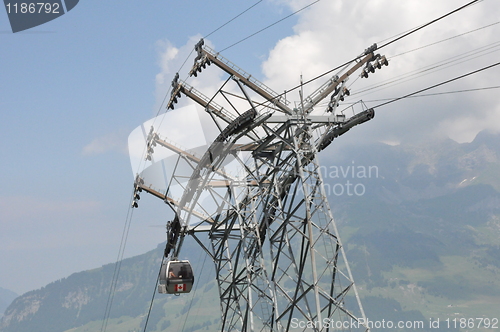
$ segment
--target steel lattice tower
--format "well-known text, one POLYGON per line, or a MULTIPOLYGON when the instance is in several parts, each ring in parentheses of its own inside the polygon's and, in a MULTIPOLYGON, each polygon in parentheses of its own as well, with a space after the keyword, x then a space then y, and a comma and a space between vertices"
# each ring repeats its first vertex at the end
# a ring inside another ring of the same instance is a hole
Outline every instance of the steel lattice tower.
POLYGON ((333 140, 354 126, 369 120, 375 115, 373 109, 363 109, 349 117, 337 111, 338 103, 350 94, 345 84, 353 73, 360 70, 362 78, 388 62, 385 57, 375 54, 376 45, 369 48, 310 95, 293 108, 283 95, 278 94, 201 42, 196 45, 197 56, 189 75, 196 76, 208 65, 214 64, 230 76, 211 99, 176 76, 172 83, 172 93, 167 108, 173 109, 177 99, 184 95, 201 105, 212 118, 219 129, 219 134, 201 157, 179 148, 151 129, 148 139, 148 160, 157 144, 174 152, 193 169, 188 181, 183 181, 175 173, 171 180, 183 185, 183 195, 176 199, 154 187, 138 175, 135 182, 135 192, 143 190, 162 199, 176 211, 175 220, 170 223, 166 254, 170 258, 176 258, 186 235, 193 236, 214 262, 219 291, 222 320, 222 331, 290 331, 368 330, 365 317, 326 194, 317 154, 327 147, 333 140), (330 99, 322 115, 315 115, 314 108, 329 95, 330 99), (235 85, 239 91, 237 99, 246 101, 245 107, 230 99, 237 95, 228 89, 229 84, 235 85), (237 176, 226 170, 230 163, 238 165, 239 172, 237 176), (216 102, 217 97, 229 106, 225 107, 216 102), (209 245, 201 238, 208 235, 209 245))

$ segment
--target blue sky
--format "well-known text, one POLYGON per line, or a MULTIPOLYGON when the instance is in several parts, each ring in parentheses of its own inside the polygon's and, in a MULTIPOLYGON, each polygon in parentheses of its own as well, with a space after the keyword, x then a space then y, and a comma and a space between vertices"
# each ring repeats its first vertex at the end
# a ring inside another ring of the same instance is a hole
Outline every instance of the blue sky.
MULTIPOLYGON (((128 134, 137 126, 156 114, 155 76, 159 71, 158 41, 167 39, 173 44, 184 45, 190 36, 205 35, 256 2, 151 1, 146 4, 136 1, 81 1, 72 11, 55 20, 27 31, 12 34, 5 11, 0 9, 0 77, 0 107, 2 118, 0 125, 2 164, 2 183, 0 223, 0 286, 20 293, 43 286, 49 282, 81 270, 95 267, 116 260, 122 230, 129 204, 133 178, 126 148, 128 134), (33 269, 38 273, 33 281, 33 269)), ((212 39, 224 46, 290 13, 287 7, 263 2, 234 24, 214 34, 212 39)), ((248 67, 258 71, 260 61, 280 36, 290 33, 295 19, 289 19, 257 39, 251 40, 227 53, 236 58, 245 56, 248 67)), ((164 240, 164 231, 148 226, 163 224, 166 217, 152 213, 151 220, 146 216, 134 224, 125 256, 145 252, 164 240)))
MULTIPOLYGON (((168 84, 158 83, 159 76, 168 82, 183 61, 191 42, 209 33, 257 1, 102 1, 82 0, 72 11, 52 21, 24 32, 12 34, 5 11, 0 10, 0 126, 2 163, 0 203, 0 287, 22 293, 76 272, 115 261, 130 200, 133 178, 127 151, 127 136, 136 127, 157 114, 159 102, 167 92, 168 84), (179 50, 177 58, 167 60, 164 55, 173 50, 179 50)), ((323 1, 226 51, 222 54, 278 91, 297 85, 301 73, 307 79, 356 56, 372 44, 426 22, 459 6, 456 1, 408 1, 395 3, 388 0, 364 1, 323 1)), ((500 107, 494 91, 417 99, 394 103, 376 116, 377 123, 352 136, 353 141, 376 140, 393 144, 423 136, 445 135, 459 141, 470 141, 478 131, 485 129, 496 131, 500 129, 500 107)), ((499 29, 496 25, 435 46, 394 58, 377 80, 382 81, 496 42, 499 29)), ((493 0, 486 0, 387 49, 387 55, 394 55, 496 22, 500 5, 493 0)), ((209 42, 219 50, 313 2, 302 0, 265 0, 225 27, 209 37, 209 42)), ((153 199, 143 200, 134 217, 125 256, 143 253, 165 239, 163 229, 149 226, 164 224, 169 217, 167 209, 153 199)), ((365 100, 399 96, 498 61, 498 53, 490 53, 432 74, 364 96, 365 100)), ((441 89, 445 91, 498 85, 499 67, 441 89)))

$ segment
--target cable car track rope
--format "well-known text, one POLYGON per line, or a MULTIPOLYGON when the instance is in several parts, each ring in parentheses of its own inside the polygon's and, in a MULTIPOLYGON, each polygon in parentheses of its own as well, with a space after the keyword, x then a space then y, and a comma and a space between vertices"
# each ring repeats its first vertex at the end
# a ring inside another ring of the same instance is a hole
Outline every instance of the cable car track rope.
POLYGON ((391 59, 405 54, 419 50, 425 48, 444 42, 460 37, 464 36, 471 33, 496 25, 500 23, 500 21, 494 23, 471 30, 457 35, 440 40, 417 48, 394 55, 390 57, 391 59))
MULTIPOLYGON (((121 265, 123 260, 124 252, 129 232, 133 214, 133 209, 129 206, 123 231, 120 246, 114 270, 107 301, 104 315, 103 320, 100 331, 102 332, 106 331, 107 325, 109 319, 110 313, 114 298, 114 295, 116 290, 118 278, 120 273, 121 265)), ((132 193, 130 201, 132 201, 133 194, 132 193)))

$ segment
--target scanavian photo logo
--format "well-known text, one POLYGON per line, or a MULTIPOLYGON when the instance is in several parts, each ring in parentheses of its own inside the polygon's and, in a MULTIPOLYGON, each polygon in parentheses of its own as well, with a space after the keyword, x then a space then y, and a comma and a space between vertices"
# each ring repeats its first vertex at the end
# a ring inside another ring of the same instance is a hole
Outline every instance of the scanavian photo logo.
POLYGON ((78 4, 79 0, 54 0, 46 2, 39 2, 39 0, 32 2, 25 0, 4 0, 4 3, 11 27, 13 33, 22 31, 44 24, 61 16, 73 9, 78 4))

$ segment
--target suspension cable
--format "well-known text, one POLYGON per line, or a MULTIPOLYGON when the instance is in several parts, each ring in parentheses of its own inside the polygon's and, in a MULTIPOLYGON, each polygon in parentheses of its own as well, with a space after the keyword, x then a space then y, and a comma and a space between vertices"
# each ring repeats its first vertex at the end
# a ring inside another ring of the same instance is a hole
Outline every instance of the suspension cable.
MULTIPOLYGON (((477 73, 491 68, 500 65, 500 61, 496 63, 454 78, 397 98, 391 100, 378 105, 373 108, 381 107, 396 101, 413 96, 417 94, 434 88, 477 73)), ((422 29, 459 11, 482 0, 474 0, 454 10, 412 30, 378 47, 380 49, 390 45, 422 29)), ((221 52, 225 51, 281 22, 286 19, 319 2, 321 0, 317 0, 281 19, 240 40, 219 51, 221 52)), ((359 59, 361 55, 352 60, 325 72, 309 80, 286 91, 289 92, 297 89, 337 70, 359 59)), ((155 286, 155 291, 153 294, 145 324, 144 331, 146 331, 147 324, 150 316, 158 282, 161 271, 161 266, 155 286)), ((249 10, 262 1, 261 0, 219 27, 207 35, 207 37, 214 33, 249 10)), ((109 309, 110 309, 113 298, 114 290, 117 286, 115 281, 113 291, 108 299, 109 309)), ((125 243, 128 232, 130 226, 130 222, 125 227, 124 231, 125 237, 125 243)), ((171 88, 169 88, 160 107, 162 107, 171 88)), ((102 326, 105 326, 109 317, 109 310, 107 310, 107 317, 102 326)), ((181 66, 181 70, 193 51, 192 51, 181 66)), ((119 257, 123 257, 122 245, 120 249, 119 257)), ((119 274, 119 269, 115 268, 116 274, 119 274)), ((282 97, 283 93, 274 98, 282 97)), ((188 314, 192 304, 192 300, 188 312, 188 314)), ((163 263, 164 257, 162 257, 162 265, 163 263)), ((183 327, 184 328, 186 320, 183 327)))
POLYGON ((447 41, 466 35, 486 28, 496 25, 500 23, 500 21, 494 23, 471 30, 457 35, 440 40, 420 47, 397 54, 390 57, 391 59, 402 55, 422 49, 447 41))
POLYGON ((413 96, 417 94, 446 84, 463 78, 472 75, 486 70, 494 67, 500 65, 500 61, 496 63, 492 64, 465 74, 456 77, 442 82, 428 87, 397 98, 391 100, 375 106, 372 108, 377 108, 394 102, 399 100, 413 96))
POLYGON ((150 316, 152 310, 154 299, 156 294, 156 290, 158 286, 158 284, 160 277, 161 271, 164 261, 165 258, 163 254, 162 256, 162 260, 160 266, 160 267, 156 281, 152 297, 147 315, 144 327, 143 332, 146 332, 147 327, 150 316))
POLYGON ((260 0, 258 1, 231 19, 214 30, 202 38, 204 38, 204 39, 209 37, 209 36, 213 34, 236 19, 254 7, 263 1, 264 0, 260 0))
MULTIPOLYGON (((378 47, 377 49, 380 49, 400 40, 442 19, 463 9, 476 3, 485 0, 474 0, 462 6, 429 22, 409 31, 398 37, 378 47)), ((286 90, 286 92, 280 94, 273 98, 276 99, 282 97, 286 93, 298 89, 302 86, 308 84, 329 74, 343 67, 352 63, 353 62, 358 60, 364 56, 363 54, 351 60, 346 62, 343 64, 327 71, 303 83, 286 90)))
MULTIPOLYGON (((247 12, 254 7, 263 1, 264 0, 260 0, 255 3, 226 22, 221 25, 217 28, 203 37, 204 39, 210 36, 218 31, 247 12)), ((160 113, 167 98, 168 94, 171 90, 171 85, 167 90, 163 99, 159 107, 156 115, 158 116, 160 113)), ((178 72, 180 72, 193 53, 194 51, 194 47, 185 59, 177 71, 178 72)))
MULTIPOLYGON (((181 331, 184 331, 190 312, 191 308, 193 304, 193 301, 195 297, 199 283, 198 281, 194 287, 194 291, 191 299, 190 304, 186 313, 186 316, 181 331)), ((204 259, 202 265, 200 274, 201 276, 205 265, 206 260, 208 255, 204 255, 204 259)), ((201 259, 201 255, 205 252, 201 250, 199 260, 201 259)))
MULTIPOLYGON (((129 206, 123 230, 118 254, 111 282, 107 301, 104 315, 103 320, 101 327, 101 332, 105 332, 106 330, 116 289, 123 259, 125 249, 127 241, 132 219, 133 214, 133 210, 130 205, 129 206)), ((130 201, 132 201, 133 193, 132 193, 130 201)))
MULTIPOLYGON (((457 90, 441 92, 416 95, 409 96, 406 98, 412 98, 425 97, 441 95, 452 94, 481 91, 489 90, 498 89, 500 88, 500 86, 490 86, 488 87, 477 88, 467 89, 457 90)), ((382 99, 364 100, 365 103, 378 102, 392 100, 396 98, 384 98, 382 99)), ((351 103, 354 104, 356 103, 351 103)), ((346 104, 341 104, 344 105, 346 104)))
POLYGON ((473 4, 484 0, 473 0, 466 4, 433 20, 408 32, 386 43, 382 45, 377 49, 379 49, 383 48, 408 36, 426 27, 459 11, 473 4))

